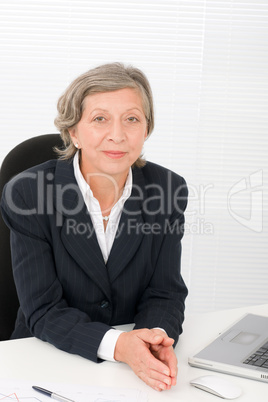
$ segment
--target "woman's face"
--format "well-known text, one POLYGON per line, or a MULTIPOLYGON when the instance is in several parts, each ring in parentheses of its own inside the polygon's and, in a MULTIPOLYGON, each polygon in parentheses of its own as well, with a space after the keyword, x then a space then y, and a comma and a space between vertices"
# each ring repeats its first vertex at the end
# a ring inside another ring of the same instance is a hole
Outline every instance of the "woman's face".
POLYGON ((142 104, 142 99, 139 92, 130 88, 125 88, 116 91, 93 94, 86 97, 84 101, 84 108, 81 119, 74 127, 69 130, 71 136, 73 141, 81 150, 81 170, 84 175, 91 173, 102 173, 114 176, 122 176, 127 174, 131 165, 137 160, 140 155, 147 133, 147 124, 142 104))

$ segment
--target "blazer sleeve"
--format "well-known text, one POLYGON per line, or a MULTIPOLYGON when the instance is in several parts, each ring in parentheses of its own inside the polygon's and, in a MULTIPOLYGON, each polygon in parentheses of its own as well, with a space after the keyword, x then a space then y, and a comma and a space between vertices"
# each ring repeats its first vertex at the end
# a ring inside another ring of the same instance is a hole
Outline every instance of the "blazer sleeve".
POLYGON ((179 201, 170 216, 162 222, 164 234, 155 263, 154 272, 150 281, 149 285, 144 292, 137 307, 137 313, 135 319, 135 328, 137 329, 145 327, 150 328, 159 327, 164 328, 168 335, 175 340, 174 346, 175 346, 182 331, 182 324, 184 320, 185 301, 188 291, 181 275, 181 241, 184 231, 184 213, 187 203, 188 190, 184 179, 180 178, 182 182, 180 185, 179 201))
MULTIPOLYGON (((58 348, 71 353, 77 354, 96 362, 100 361, 97 357, 97 350, 104 335, 111 327, 103 323, 93 322, 89 316, 78 309, 70 307, 64 297, 62 286, 57 276, 54 264, 53 251, 47 239, 42 226, 42 217, 36 214, 22 214, 17 210, 31 210, 32 206, 26 205, 24 192, 13 189, 11 204, 6 196, 8 185, 4 189, 1 205, 2 216, 10 229, 13 273, 20 303, 20 307, 25 317, 26 323, 32 335, 51 343, 58 348)), ((27 195, 27 202, 31 199, 27 195)))

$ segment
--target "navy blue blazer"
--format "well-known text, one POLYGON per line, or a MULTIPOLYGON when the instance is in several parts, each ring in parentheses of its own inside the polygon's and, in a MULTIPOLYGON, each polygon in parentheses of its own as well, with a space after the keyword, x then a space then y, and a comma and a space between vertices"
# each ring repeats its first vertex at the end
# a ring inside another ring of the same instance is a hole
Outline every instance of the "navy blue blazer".
POLYGON ((75 180, 72 161, 52 160, 21 173, 10 181, 4 189, 1 206, 2 215, 11 231, 11 241, 13 272, 20 304, 15 330, 12 337, 17 338, 34 336, 48 342, 65 351, 80 355, 93 361, 98 361, 97 351, 104 334, 116 324, 135 323, 135 329, 161 327, 177 342, 184 318, 184 302, 187 295, 187 289, 180 273, 181 239, 183 235, 184 213, 187 202, 187 187, 183 178, 169 170, 149 162, 142 168, 133 168, 133 187, 131 195, 125 204, 114 243, 108 260, 105 264, 90 217, 75 180))

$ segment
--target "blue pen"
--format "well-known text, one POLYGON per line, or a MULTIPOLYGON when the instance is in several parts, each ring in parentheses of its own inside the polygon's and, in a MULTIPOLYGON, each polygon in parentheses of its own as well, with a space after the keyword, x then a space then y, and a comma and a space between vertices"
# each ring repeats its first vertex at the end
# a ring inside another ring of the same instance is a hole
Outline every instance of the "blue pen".
POLYGON ((40 387, 36 386, 32 386, 32 388, 38 392, 39 392, 49 397, 50 397, 55 400, 62 402, 76 402, 72 400, 59 395, 55 393, 40 387))

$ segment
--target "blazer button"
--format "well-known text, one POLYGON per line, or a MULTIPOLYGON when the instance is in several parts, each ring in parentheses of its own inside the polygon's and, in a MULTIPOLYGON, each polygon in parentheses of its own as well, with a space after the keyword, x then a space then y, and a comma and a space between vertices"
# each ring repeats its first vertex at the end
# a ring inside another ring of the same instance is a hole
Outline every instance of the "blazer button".
POLYGON ((100 305, 101 308, 108 308, 109 306, 109 302, 107 300, 103 300, 100 305))

